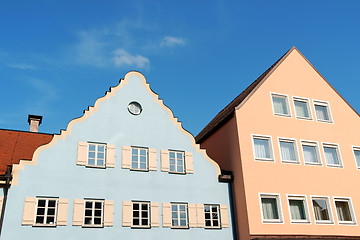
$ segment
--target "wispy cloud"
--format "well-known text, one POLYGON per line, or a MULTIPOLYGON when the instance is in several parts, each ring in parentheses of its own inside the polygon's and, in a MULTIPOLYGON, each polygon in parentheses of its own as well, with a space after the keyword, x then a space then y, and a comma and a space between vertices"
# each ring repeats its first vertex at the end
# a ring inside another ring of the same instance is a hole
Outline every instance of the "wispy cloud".
POLYGON ((178 46, 182 46, 186 45, 186 42, 184 38, 169 36, 165 36, 161 41, 160 46, 173 47, 178 46))
POLYGON ((132 65, 141 68, 145 69, 149 69, 150 65, 150 60, 147 58, 143 56, 139 55, 132 55, 123 49, 118 49, 113 52, 114 56, 113 58, 115 66, 122 66, 126 65, 130 66, 132 65))
POLYGON ((33 69, 33 70, 36 69, 38 68, 34 66, 29 64, 8 64, 7 66, 11 68, 22 69, 20 70, 33 69))

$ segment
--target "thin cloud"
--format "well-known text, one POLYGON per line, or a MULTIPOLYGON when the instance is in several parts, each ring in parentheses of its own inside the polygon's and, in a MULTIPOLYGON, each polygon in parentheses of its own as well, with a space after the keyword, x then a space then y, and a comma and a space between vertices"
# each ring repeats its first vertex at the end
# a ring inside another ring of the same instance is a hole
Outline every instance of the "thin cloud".
POLYGON ((186 42, 184 38, 175 37, 171 36, 168 36, 164 37, 161 41, 160 46, 173 47, 178 46, 182 46, 186 45, 186 42))
POLYGON ((123 49, 118 49, 113 52, 114 56, 114 58, 113 58, 115 66, 119 67, 122 66, 127 65, 129 66, 130 65, 145 69, 149 69, 150 64, 150 60, 147 58, 143 56, 139 55, 132 55, 127 52, 123 49))
POLYGON ((20 70, 33 69, 37 69, 35 66, 27 64, 8 64, 7 66, 11 68, 22 69, 20 70))
POLYGON ((104 43, 98 38, 101 38, 101 34, 97 32, 79 32, 78 35, 80 41, 79 42, 76 47, 76 59, 80 64, 84 64, 93 66, 102 67, 107 64, 106 63, 104 53, 104 43))

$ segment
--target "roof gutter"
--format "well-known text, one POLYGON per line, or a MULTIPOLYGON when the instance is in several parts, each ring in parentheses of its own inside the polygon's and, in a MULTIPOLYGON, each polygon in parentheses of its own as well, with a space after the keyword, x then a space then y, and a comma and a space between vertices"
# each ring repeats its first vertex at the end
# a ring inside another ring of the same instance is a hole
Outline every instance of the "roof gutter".
POLYGON ((0 224, 0 237, 1 235, 2 229, 4 217, 5 209, 7 200, 8 190, 9 189, 11 184, 10 185, 12 178, 12 173, 11 175, 12 170, 12 166, 8 166, 7 170, 5 174, 6 175, 0 176, 0 180, 4 182, 4 184, 1 184, 4 189, 4 194, 3 201, 1 209, 0 224))

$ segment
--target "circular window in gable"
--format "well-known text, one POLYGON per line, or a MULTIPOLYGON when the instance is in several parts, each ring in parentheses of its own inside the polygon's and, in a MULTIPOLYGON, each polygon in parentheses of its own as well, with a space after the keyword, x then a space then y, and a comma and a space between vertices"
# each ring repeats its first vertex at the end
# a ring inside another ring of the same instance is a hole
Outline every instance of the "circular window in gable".
POLYGON ((142 109, 141 105, 137 102, 133 101, 134 102, 130 102, 128 106, 128 109, 131 114, 135 115, 139 115, 142 111, 142 109))

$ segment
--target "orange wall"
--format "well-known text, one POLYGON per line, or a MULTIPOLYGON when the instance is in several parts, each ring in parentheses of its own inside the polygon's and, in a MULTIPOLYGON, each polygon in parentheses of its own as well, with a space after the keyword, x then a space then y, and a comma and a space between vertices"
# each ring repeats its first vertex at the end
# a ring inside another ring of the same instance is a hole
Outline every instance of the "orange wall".
MULTIPOLYGON (((359 189, 360 177, 360 170, 357 169, 352 149, 352 145, 360 146, 360 118, 347 104, 323 79, 295 49, 264 82, 250 98, 236 111, 237 129, 240 137, 239 144, 241 151, 241 166, 234 165, 234 172, 238 170, 243 173, 243 177, 250 234, 254 235, 269 234, 333 235, 360 235, 360 226, 356 225, 346 226, 338 224, 332 196, 351 197, 354 208, 355 214, 360 222, 360 193, 359 189), (313 119, 315 119, 315 114, 312 99, 329 101, 333 123, 325 123, 307 120, 296 119, 292 100, 292 96, 309 98, 313 119), (282 224, 262 224, 259 193, 277 193, 281 195, 282 212, 284 220, 282 224), (307 195, 311 224, 291 224, 286 194, 292 194, 307 195), (316 195, 331 196, 330 201, 334 224, 315 224, 314 216, 311 208, 310 195, 316 195), (273 150, 275 158, 274 162, 255 161, 253 151, 251 134, 272 136, 273 150), (281 163, 277 137, 296 138, 301 164, 289 164, 281 163), (304 165, 300 139, 318 141, 323 165, 319 166, 304 165), (273 116, 270 92, 288 94, 292 117, 273 116), (329 167, 326 166, 321 142, 335 143, 339 145, 344 168, 329 167)), ((240 160, 232 157, 232 161, 240 160)))

